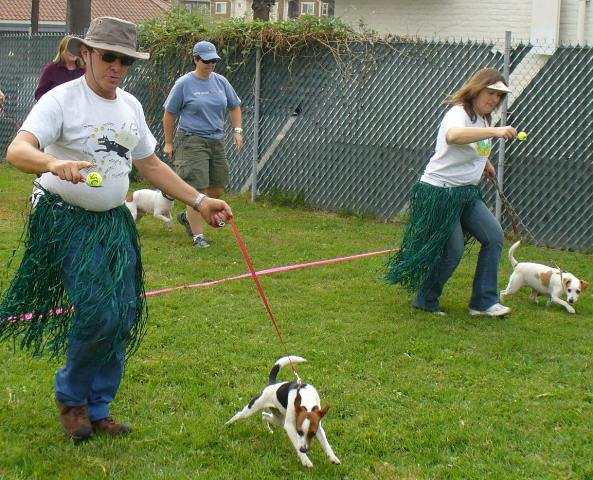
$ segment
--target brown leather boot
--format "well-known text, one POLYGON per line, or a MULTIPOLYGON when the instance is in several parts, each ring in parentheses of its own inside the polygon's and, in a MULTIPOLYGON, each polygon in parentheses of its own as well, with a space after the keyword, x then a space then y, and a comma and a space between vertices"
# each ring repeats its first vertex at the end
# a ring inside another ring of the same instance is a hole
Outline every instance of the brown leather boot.
POLYGON ((92 427, 94 432, 104 432, 110 435, 115 436, 126 435, 130 433, 132 429, 129 425, 125 424, 116 423, 111 417, 107 417, 97 421, 92 422, 92 427))
POLYGON ((56 402, 60 412, 60 420, 65 433, 76 442, 81 442, 87 440, 92 436, 93 432, 90 420, 89 419, 86 405, 74 406, 69 406, 58 400, 56 402))

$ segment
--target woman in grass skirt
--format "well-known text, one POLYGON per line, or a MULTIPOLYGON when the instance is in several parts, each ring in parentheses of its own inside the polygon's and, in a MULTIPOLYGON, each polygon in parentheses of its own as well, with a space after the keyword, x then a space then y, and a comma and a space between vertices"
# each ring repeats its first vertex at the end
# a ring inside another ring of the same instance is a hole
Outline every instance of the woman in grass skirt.
POLYGON ((502 75, 496 69, 486 68, 475 73, 470 80, 445 101, 452 106, 445 114, 437 134, 436 149, 419 181, 412 190, 410 200, 410 218, 405 230, 401 249, 388 260, 387 278, 390 283, 397 283, 417 293, 413 306, 439 315, 445 315, 440 306, 440 298, 445 285, 462 258, 465 246, 470 239, 477 239, 481 245, 469 306, 471 315, 505 316, 511 310, 499 303, 498 286, 498 268, 504 240, 502 228, 482 199, 478 184, 483 174, 490 180, 494 180, 496 172, 488 158, 492 149, 492 138, 514 139, 518 132, 511 126, 491 127, 491 115, 510 91, 502 75))

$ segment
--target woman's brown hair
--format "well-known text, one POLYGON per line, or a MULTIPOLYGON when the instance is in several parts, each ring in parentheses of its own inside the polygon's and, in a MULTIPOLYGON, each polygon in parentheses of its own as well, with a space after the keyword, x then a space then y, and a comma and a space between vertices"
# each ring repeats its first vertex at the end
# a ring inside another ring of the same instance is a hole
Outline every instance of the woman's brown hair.
MULTIPOLYGON (((68 43, 72 37, 71 35, 65 35, 59 44, 58 51, 56 55, 52 61, 55 64, 60 64, 64 63, 63 56, 64 51, 66 51, 68 43)), ((78 67, 82 67, 84 64, 83 60, 77 56, 76 63, 78 67)))
MULTIPOLYGON (((478 71, 459 89, 444 100, 446 104, 459 105, 463 105, 464 109, 472 121, 475 121, 477 116, 474 110, 473 101, 479 94, 486 87, 500 81, 506 85, 507 83, 503 76, 498 70, 491 68, 485 68, 478 71)), ((490 115, 487 115, 488 123, 491 120, 490 115)))

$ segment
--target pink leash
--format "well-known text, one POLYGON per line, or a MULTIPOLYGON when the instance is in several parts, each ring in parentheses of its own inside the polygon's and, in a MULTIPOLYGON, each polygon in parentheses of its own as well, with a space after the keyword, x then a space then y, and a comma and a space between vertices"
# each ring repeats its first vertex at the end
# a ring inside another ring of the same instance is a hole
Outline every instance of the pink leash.
MULTIPOLYGON (((349 261, 362 258, 389 253, 393 252, 393 249, 382 250, 349 256, 304 263, 267 269, 256 272, 257 276, 269 275, 274 273, 295 270, 313 266, 329 264, 345 261, 349 261)), ((252 273, 247 273, 238 275, 205 282, 190 284, 150 291, 145 293, 145 297, 150 297, 185 289, 192 288, 207 287, 230 281, 238 280, 250 277, 252 273)), ((34 317, 33 313, 29 313, 14 317, 10 317, 6 320, 13 322, 20 321, 31 321, 34 317)), ((56 315, 73 308, 57 309, 49 314, 49 316, 56 315)), ((42 318, 43 314, 38 317, 42 318)))
MULTIPOLYGON (((393 249, 388 249, 377 251, 336 258, 310 262, 286 266, 274 267, 256 272, 256 276, 262 276, 280 272, 295 270, 313 266, 329 264, 353 260, 378 255, 390 253, 394 251, 393 249)), ((252 273, 246 273, 238 275, 205 282, 190 284, 150 291, 145 293, 145 297, 149 297, 189 288, 206 287, 230 281, 238 280, 250 277, 252 273)))

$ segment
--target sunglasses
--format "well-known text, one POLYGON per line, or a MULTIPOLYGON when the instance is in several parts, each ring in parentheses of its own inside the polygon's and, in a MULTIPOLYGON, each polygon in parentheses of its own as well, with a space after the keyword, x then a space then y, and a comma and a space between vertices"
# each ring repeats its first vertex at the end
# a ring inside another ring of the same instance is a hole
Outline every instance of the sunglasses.
POLYGON ((204 60, 200 58, 200 61, 205 64, 216 64, 218 61, 218 59, 204 60))
POLYGON ((104 62, 108 63, 112 63, 119 59, 122 66, 129 66, 133 64, 136 59, 132 57, 125 55, 119 55, 112 52, 104 52, 102 53, 95 50, 104 62))

